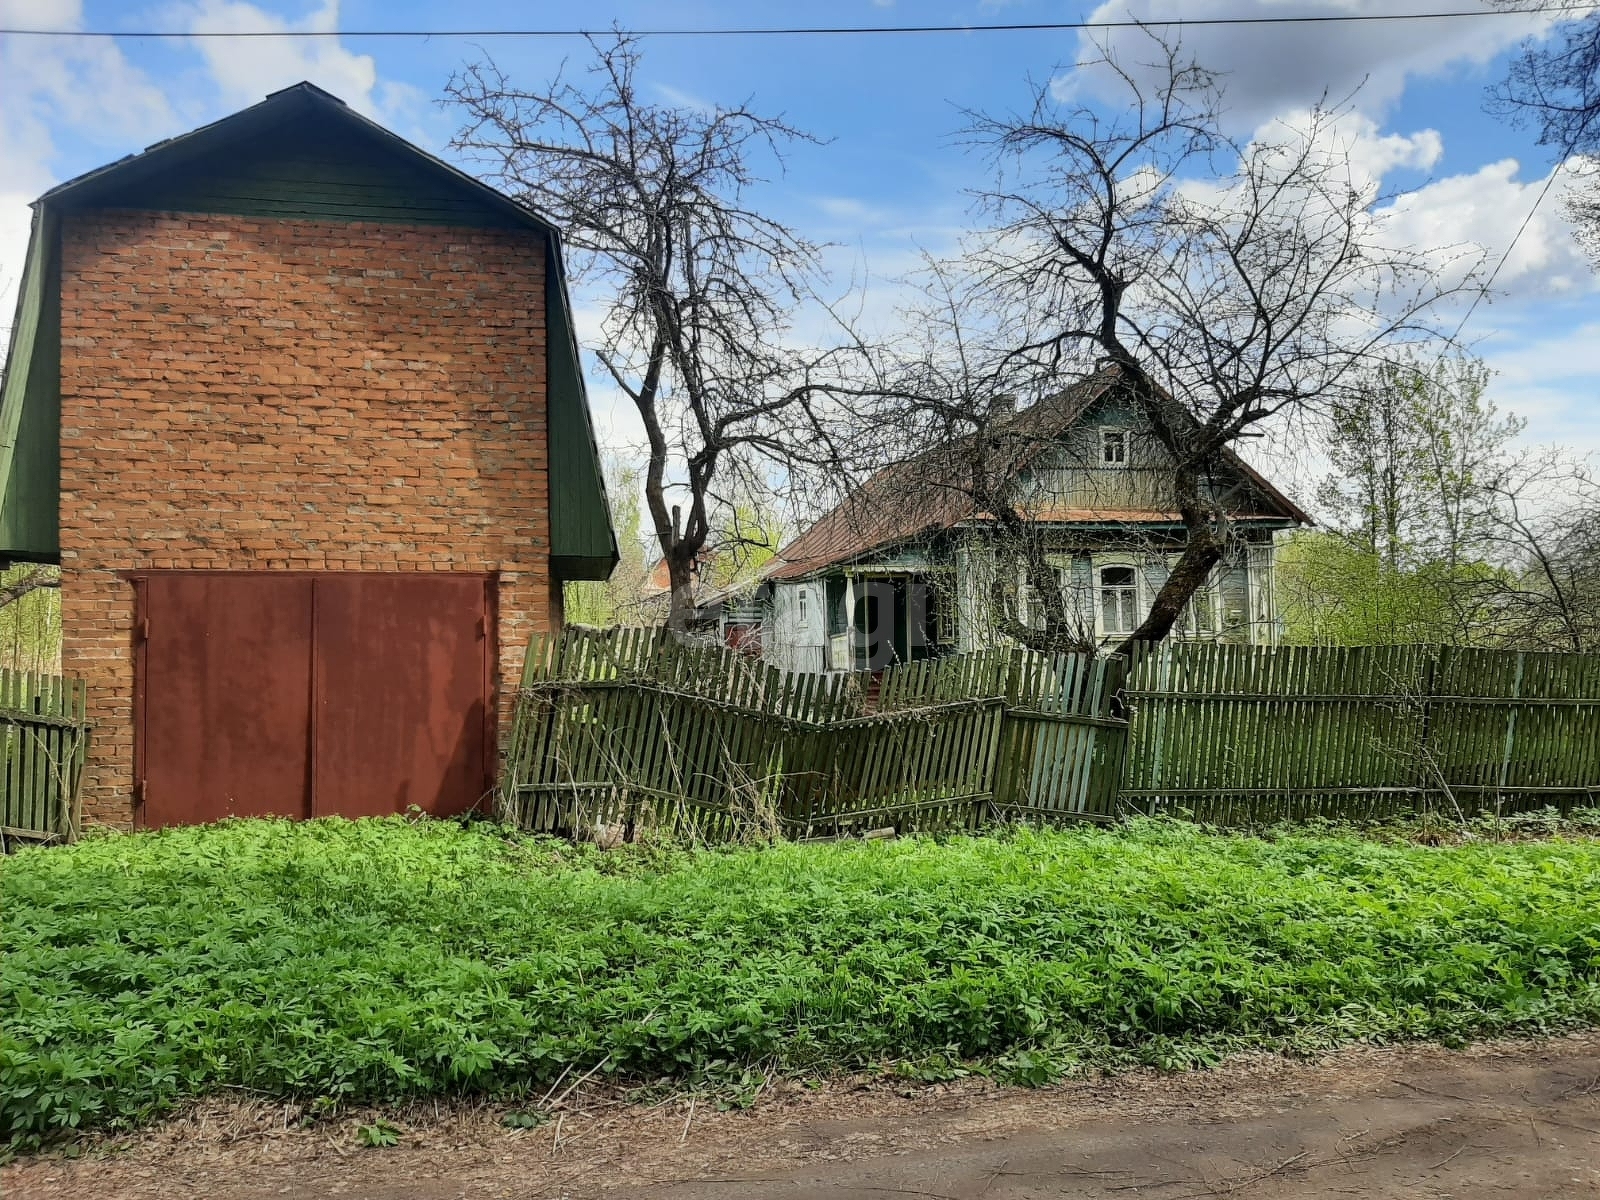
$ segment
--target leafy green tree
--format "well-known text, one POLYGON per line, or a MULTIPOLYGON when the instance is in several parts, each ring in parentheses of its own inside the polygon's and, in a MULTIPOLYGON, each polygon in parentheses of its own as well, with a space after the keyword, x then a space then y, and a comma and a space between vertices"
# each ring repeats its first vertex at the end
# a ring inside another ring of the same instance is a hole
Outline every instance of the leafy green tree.
POLYGON ((0 574, 0 667, 51 674, 59 671, 62 627, 59 590, 59 568, 19 563, 0 574))
POLYGON ((1412 565, 1392 566, 1382 554, 1340 532, 1308 531, 1295 534, 1279 546, 1276 562, 1276 585, 1285 641, 1295 645, 1363 645, 1441 642, 1464 644, 1488 639, 1491 625, 1478 599, 1503 590, 1510 578, 1507 572, 1483 562, 1448 563, 1433 561, 1412 565))
POLYGON ((1494 482, 1503 474, 1511 443, 1524 428, 1520 418, 1501 415, 1486 394, 1491 374, 1481 362, 1462 355, 1429 364, 1410 359, 1386 363, 1371 372, 1363 388, 1333 406, 1329 453, 1333 469, 1318 496, 1334 527, 1393 571, 1439 561, 1458 566, 1480 545, 1492 521, 1494 482))
POLYGON ((618 540, 619 562, 606 581, 570 581, 565 585, 564 598, 565 617, 568 622, 599 627, 640 623, 645 619, 649 573, 643 533, 640 494, 642 473, 640 468, 610 456, 605 463, 606 487, 618 540))
POLYGON ((702 587, 712 591, 722 591, 756 580, 765 564, 773 558, 785 539, 784 522, 771 500, 751 490, 746 495, 734 498, 721 506, 710 545, 711 552, 700 571, 702 587))
MULTIPOLYGON (((606 461, 606 485, 619 545, 620 561, 607 581, 574 581, 566 584, 564 598, 566 621, 596 627, 659 623, 667 617, 667 598, 662 583, 659 559, 649 553, 641 502, 644 468, 613 456, 606 461)), ((774 556, 784 537, 783 522, 772 502, 752 489, 747 495, 724 499, 715 497, 711 507, 711 533, 692 574, 695 599, 758 579, 761 567, 774 556)))
POLYGON ((1524 426, 1517 417, 1501 414, 1487 395, 1490 371, 1474 358, 1458 356, 1429 363, 1412 358, 1389 362, 1372 371, 1361 389, 1334 405, 1328 450, 1333 469, 1318 495, 1330 530, 1300 534, 1286 542, 1279 553, 1277 583, 1287 639, 1307 644, 1369 644, 1414 642, 1491 643, 1500 639, 1505 597, 1518 587, 1519 563, 1502 549, 1507 480, 1516 475, 1512 443, 1524 426))

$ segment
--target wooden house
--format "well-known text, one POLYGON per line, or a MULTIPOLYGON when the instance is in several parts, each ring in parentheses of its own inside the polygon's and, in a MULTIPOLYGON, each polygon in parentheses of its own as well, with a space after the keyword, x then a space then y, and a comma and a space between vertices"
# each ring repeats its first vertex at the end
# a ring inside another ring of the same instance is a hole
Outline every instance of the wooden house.
MULTIPOLYGON (((871 669, 994 645, 1003 640, 996 631, 993 581, 998 570, 1019 570, 1017 616, 1025 622, 1037 619, 1037 602, 1020 578, 1020 564, 1003 553, 993 515, 976 510, 969 490, 944 485, 939 472, 959 470, 964 449, 952 443, 885 469, 780 551, 767 570, 762 645, 768 661, 803 672, 871 669)), ((1183 546, 1185 530, 1167 494, 1170 471, 1165 453, 1116 394, 1114 367, 1094 374, 999 421, 1000 435, 1028 447, 1015 484, 1031 529, 1042 543, 1078 627, 1102 644, 1118 640, 1141 624, 1183 546)), ((1227 451, 1205 485, 1234 528, 1233 548, 1189 606, 1175 636, 1261 644, 1277 641, 1279 622, 1272 581, 1274 533, 1311 520, 1267 478, 1227 451)))
POLYGON ((0 559, 61 564, 64 672, 87 680, 94 728, 83 790, 87 820, 152 826, 244 815, 459 813, 490 792, 500 737, 529 635, 561 624, 563 580, 606 578, 617 556, 576 350, 558 232, 547 220, 302 82, 246 110, 62 184, 38 200, 0 405, 0 559))

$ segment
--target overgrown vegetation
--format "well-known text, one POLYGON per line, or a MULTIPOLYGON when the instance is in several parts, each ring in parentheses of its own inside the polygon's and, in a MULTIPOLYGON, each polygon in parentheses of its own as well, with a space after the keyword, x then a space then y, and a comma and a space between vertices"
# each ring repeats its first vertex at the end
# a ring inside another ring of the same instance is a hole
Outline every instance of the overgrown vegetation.
POLYGON ((311 1101, 311 1109, 429 1094, 488 1093, 533 1108, 559 1078, 608 1077, 739 1089, 771 1072, 807 1073, 885 1064, 916 1078, 979 1069, 1035 1083, 1087 1065, 1189 1067, 1243 1046, 1306 1049, 1348 1039, 1440 1038, 1550 1029, 1600 1016, 1600 845, 1581 839, 1426 848, 1342 835, 1221 836, 1170 823, 985 837, 707 851, 638 846, 614 853, 510 837, 492 826, 390 821, 248 822, 88 840, 70 848, 24 851, 0 865, 5 919, 0 935, 0 1140, 21 1147, 73 1129, 135 1124, 185 1099, 232 1086, 311 1101))
POLYGON ((62 633, 59 584, 60 572, 58 567, 17 563, 0 573, 0 667, 26 672, 55 673, 59 671, 62 633))
POLYGON ((1328 449, 1332 471, 1317 495, 1326 528, 1300 532, 1280 545, 1275 582, 1287 641, 1315 645, 1405 644, 1423 642, 1583 652, 1600 647, 1600 485, 1582 458, 1556 449, 1530 450, 1515 445, 1525 423, 1498 410, 1488 395, 1492 376, 1483 364, 1465 356, 1429 362, 1414 356, 1371 369, 1357 394, 1333 401, 1328 449))

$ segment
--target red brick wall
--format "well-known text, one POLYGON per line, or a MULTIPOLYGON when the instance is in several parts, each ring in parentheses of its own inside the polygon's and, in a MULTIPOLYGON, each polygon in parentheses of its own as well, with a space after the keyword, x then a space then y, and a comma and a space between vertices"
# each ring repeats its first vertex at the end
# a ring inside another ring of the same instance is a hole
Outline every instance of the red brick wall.
POLYGON ((560 586, 550 579, 546 448, 544 266, 540 240, 519 232, 132 212, 94 212, 65 218, 62 231, 61 522, 64 671, 88 680, 95 728, 84 788, 85 819, 126 826, 132 818, 133 586, 118 573, 141 568, 498 572, 502 712, 509 701, 529 634, 560 624, 560 586))

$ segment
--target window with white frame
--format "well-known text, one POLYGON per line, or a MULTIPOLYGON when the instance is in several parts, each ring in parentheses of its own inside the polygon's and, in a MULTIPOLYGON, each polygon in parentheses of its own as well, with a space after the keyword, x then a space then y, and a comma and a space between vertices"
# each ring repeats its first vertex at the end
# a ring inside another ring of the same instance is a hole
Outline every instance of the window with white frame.
POLYGON ((1109 565, 1098 568, 1099 619, 1102 634, 1124 634, 1133 632, 1137 628, 1139 612, 1137 575, 1134 567, 1125 565, 1109 565))
POLYGON ((803 587, 798 590, 798 614, 799 622, 802 628, 808 628, 809 624, 808 616, 809 590, 803 587))
POLYGON ((1044 605, 1036 589, 1029 580, 1027 566, 1019 561, 1017 565, 1018 573, 1017 604, 1017 618, 1023 624, 1034 629, 1042 629, 1044 625, 1044 605))
POLYGON ((1112 427, 1103 427, 1099 430, 1101 466, 1110 467, 1122 467, 1127 465, 1128 457, 1128 436, 1126 430, 1112 427))

